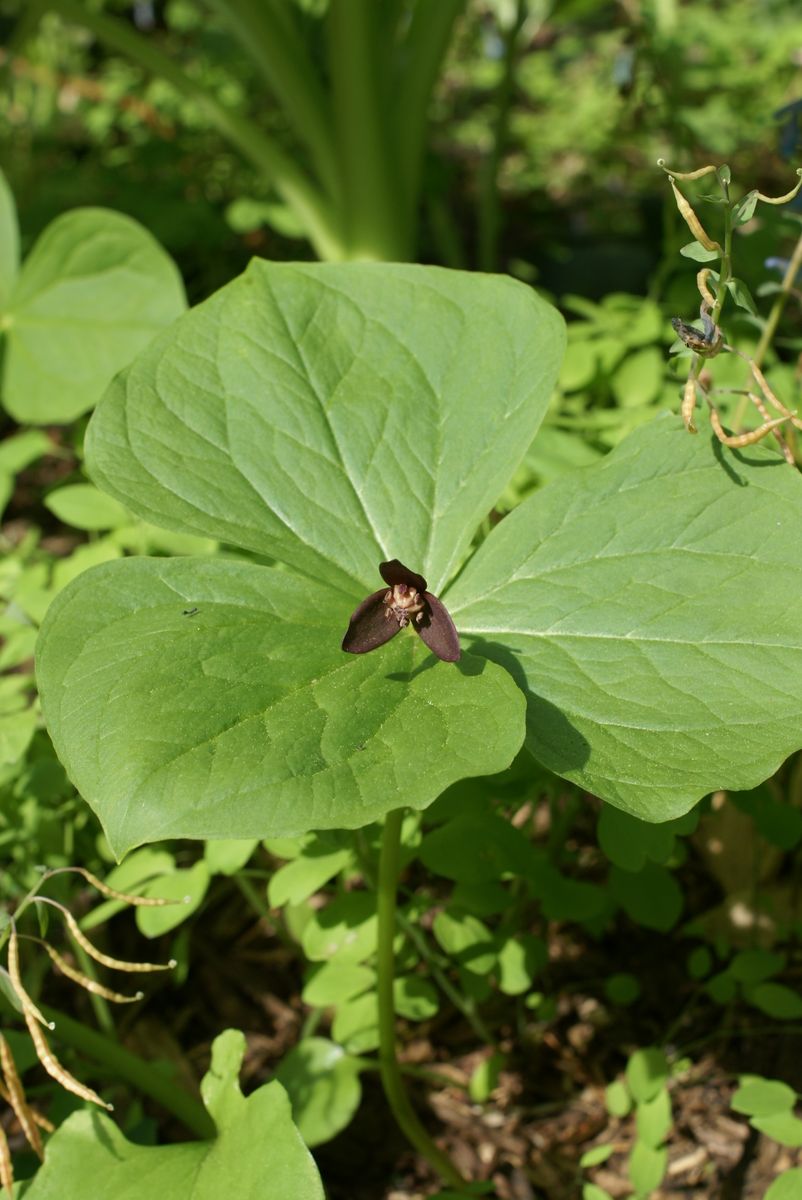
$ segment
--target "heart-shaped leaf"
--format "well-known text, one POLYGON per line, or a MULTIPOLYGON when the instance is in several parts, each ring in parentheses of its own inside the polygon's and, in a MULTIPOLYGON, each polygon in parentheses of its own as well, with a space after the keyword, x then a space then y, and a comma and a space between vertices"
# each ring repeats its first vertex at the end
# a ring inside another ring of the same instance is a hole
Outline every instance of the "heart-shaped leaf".
POLYGON ((281 571, 228 559, 136 559, 111 562, 80 576, 51 604, 38 646, 38 676, 47 723, 57 749, 75 784, 100 817, 112 848, 120 856, 134 845, 167 837, 240 838, 286 835, 312 829, 359 827, 402 805, 422 809, 456 779, 499 771, 509 764, 523 740, 525 702, 509 674, 484 659, 467 655, 456 665, 439 663, 409 629, 374 654, 354 658, 339 649, 351 602, 341 593, 281 571))
POLYGON ((246 272, 178 322, 115 381, 92 419, 87 444, 87 464, 96 483, 147 520, 178 530, 201 533, 278 559, 359 599, 378 586, 377 563, 396 558, 426 577, 435 596, 460 563, 476 527, 495 502, 540 424, 562 353, 564 338, 561 318, 530 289, 509 279, 406 265, 364 264, 272 264, 255 259, 246 272))
POLYGON ((496 527, 445 599, 462 636, 473 635, 472 650, 505 665, 528 694, 528 747, 543 764, 637 816, 659 822, 684 813, 706 792, 719 788, 748 789, 767 777, 802 741, 802 624, 798 614, 802 587, 802 479, 769 450, 753 446, 746 455, 734 455, 707 439, 690 437, 668 417, 637 431, 602 463, 548 485, 496 527))
POLYGON ((174 263, 147 231, 133 219, 111 211, 89 208, 73 210, 52 222, 36 243, 10 293, 3 322, 6 334, 2 403, 17 420, 30 424, 66 423, 94 406, 116 372, 128 364, 153 337, 185 309, 183 286, 174 263))
POLYGON ((316 1167, 292 1121, 289 1098, 279 1082, 264 1084, 245 1100, 236 1079, 245 1048, 244 1035, 231 1029, 214 1040, 211 1069, 202 1084, 203 1097, 219 1131, 215 1140, 163 1146, 146 1146, 129 1142, 115 1124, 103 1114, 87 1111, 75 1112, 48 1141, 45 1162, 24 1193, 28 1200, 87 1200, 87 1180, 91 1180, 91 1200, 150 1200, 155 1195, 184 1200, 217 1200, 223 1194, 242 1200, 263 1200, 266 1179, 274 1196, 303 1200, 323 1200, 323 1190, 316 1167))

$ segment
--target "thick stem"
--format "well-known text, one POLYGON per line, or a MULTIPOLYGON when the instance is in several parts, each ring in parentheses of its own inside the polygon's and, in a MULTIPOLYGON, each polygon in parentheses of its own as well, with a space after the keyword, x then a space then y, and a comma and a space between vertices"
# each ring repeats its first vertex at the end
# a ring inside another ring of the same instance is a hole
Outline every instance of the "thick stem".
POLYGON ((403 810, 394 810, 385 819, 378 871, 378 927, 377 970, 378 1010, 380 1045, 379 1049, 380 1071, 383 1087, 392 1112, 399 1126, 412 1145, 440 1174, 449 1185, 458 1188, 465 1186, 465 1182, 449 1158, 436 1146, 423 1127, 413 1109, 404 1087, 396 1055, 394 996, 394 941, 396 930, 396 904, 403 810))
POLYGON ((378 44, 379 30, 375 0, 331 0, 328 15, 328 33, 333 110, 339 156, 343 178, 344 219, 349 257, 393 261, 407 261, 411 254, 405 211, 396 173, 397 159, 391 142, 389 117, 380 78, 378 44))

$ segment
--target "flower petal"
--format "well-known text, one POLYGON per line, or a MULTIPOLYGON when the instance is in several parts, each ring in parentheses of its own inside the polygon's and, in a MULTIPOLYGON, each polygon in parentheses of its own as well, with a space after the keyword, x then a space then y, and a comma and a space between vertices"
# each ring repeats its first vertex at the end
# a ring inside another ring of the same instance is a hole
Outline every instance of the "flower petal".
POLYGON ((380 563, 379 570, 382 577, 390 587, 399 584, 405 584, 413 588, 422 595, 426 592, 427 582, 422 576, 410 570, 396 559, 380 563))
POLYGON ((388 641, 400 631, 398 621, 392 617, 386 617, 385 597, 388 589, 383 588, 369 596, 360 604, 351 616, 348 628, 342 643, 342 650, 352 653, 367 653, 388 641))
POLYGON ((432 594, 425 592, 424 597, 427 605, 422 622, 413 625, 428 648, 442 661, 453 662, 459 660, 461 652, 458 633, 451 617, 443 603, 432 594))

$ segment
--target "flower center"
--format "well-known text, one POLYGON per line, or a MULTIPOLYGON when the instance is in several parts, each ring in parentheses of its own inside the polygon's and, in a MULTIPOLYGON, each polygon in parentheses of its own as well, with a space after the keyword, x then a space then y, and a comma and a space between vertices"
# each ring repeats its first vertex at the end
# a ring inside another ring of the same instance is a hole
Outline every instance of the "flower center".
POLYGON ((384 598, 385 610, 385 618, 395 617, 401 629, 409 624, 410 618, 414 616, 416 623, 421 623, 425 607, 425 603, 416 589, 404 583, 398 583, 388 590, 384 598))

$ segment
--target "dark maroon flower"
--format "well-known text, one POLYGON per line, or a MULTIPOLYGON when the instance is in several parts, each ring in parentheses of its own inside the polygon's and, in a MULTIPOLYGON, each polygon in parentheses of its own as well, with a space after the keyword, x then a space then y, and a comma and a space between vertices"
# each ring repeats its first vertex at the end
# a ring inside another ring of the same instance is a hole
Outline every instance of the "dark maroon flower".
POLYGON ((388 641, 407 625, 411 625, 431 651, 443 661, 454 662, 461 656, 458 634, 448 611, 439 599, 427 591, 427 581, 395 559, 379 564, 380 574, 388 586, 368 596, 352 614, 342 645, 343 650, 352 653, 368 653, 388 641))

